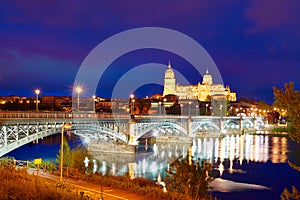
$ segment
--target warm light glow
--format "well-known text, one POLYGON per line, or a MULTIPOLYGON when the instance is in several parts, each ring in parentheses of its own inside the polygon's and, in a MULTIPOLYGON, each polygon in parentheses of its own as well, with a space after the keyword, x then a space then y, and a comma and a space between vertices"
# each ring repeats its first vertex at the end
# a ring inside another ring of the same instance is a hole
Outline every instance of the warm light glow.
POLYGON ((82 91, 82 87, 80 86, 76 86, 76 88, 75 89, 78 94, 80 94, 82 91))
POLYGON ((38 89, 36 89, 35 92, 38 96, 40 94, 40 90, 38 89))
POLYGON ((64 129, 71 129, 72 125, 69 123, 65 123, 63 126, 64 129))
POLYGON ((134 98, 134 94, 130 94, 130 98, 133 99, 134 98))

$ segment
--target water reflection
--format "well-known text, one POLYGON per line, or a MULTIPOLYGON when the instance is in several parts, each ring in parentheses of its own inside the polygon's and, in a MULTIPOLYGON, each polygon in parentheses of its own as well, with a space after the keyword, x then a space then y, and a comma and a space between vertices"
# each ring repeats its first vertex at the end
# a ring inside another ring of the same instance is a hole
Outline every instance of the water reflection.
POLYGON ((270 137, 267 135, 249 135, 227 135, 221 138, 200 138, 194 139, 192 145, 185 144, 169 143, 171 144, 163 143, 147 144, 147 148, 143 147, 144 151, 139 151, 135 160, 126 164, 120 164, 116 162, 110 163, 106 162, 102 162, 102 173, 104 169, 111 168, 110 172, 114 175, 121 175, 127 173, 133 178, 136 177, 144 177, 150 179, 157 179, 158 175, 164 178, 165 174, 165 169, 169 167, 169 163, 171 163, 181 156, 189 155, 196 159, 205 159, 216 164, 221 176, 224 170, 228 170, 229 173, 235 173, 234 162, 237 160, 240 167, 245 160, 248 164, 250 161, 257 162, 265 162, 270 161, 273 163, 284 163, 288 160, 287 155, 288 147, 287 138, 283 137, 270 137))

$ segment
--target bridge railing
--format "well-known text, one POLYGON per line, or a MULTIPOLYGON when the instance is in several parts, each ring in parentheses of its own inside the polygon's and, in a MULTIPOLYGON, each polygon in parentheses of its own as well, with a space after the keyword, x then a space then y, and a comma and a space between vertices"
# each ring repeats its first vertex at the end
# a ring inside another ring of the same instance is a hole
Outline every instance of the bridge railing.
POLYGON ((57 119, 55 118, 62 119, 83 118, 129 118, 129 114, 118 114, 118 115, 110 113, 90 113, 84 112, 80 113, 74 113, 58 111, 57 112, 49 111, 37 111, 39 112, 33 111, 0 111, 0 119, 17 119, 15 118, 22 119, 57 119))

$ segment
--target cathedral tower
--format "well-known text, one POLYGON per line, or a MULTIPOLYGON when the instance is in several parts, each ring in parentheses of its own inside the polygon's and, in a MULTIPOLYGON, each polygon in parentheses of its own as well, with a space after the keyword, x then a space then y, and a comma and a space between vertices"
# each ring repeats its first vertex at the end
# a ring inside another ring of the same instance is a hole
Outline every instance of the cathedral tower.
POLYGON ((212 76, 213 75, 209 74, 209 72, 207 68, 205 75, 203 76, 203 80, 202 84, 212 85, 213 83, 212 78, 212 76))
POLYGON ((171 67, 170 61, 169 60, 168 68, 165 73, 164 82, 164 87, 163 96, 170 94, 175 94, 176 79, 175 78, 174 72, 171 67))

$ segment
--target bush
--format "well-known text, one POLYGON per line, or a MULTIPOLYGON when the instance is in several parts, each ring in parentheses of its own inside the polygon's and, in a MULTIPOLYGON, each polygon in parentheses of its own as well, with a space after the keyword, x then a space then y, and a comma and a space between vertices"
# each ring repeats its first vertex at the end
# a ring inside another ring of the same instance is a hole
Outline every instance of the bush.
POLYGON ((1 182, 0 187, 0 193, 1 199, 34 199, 32 200, 39 199, 68 199, 73 200, 80 199, 76 192, 74 192, 69 187, 57 188, 54 183, 50 183, 39 177, 32 175, 28 174, 27 169, 17 169, 12 165, 2 165, 1 161, 0 174, 0 178, 1 182))

